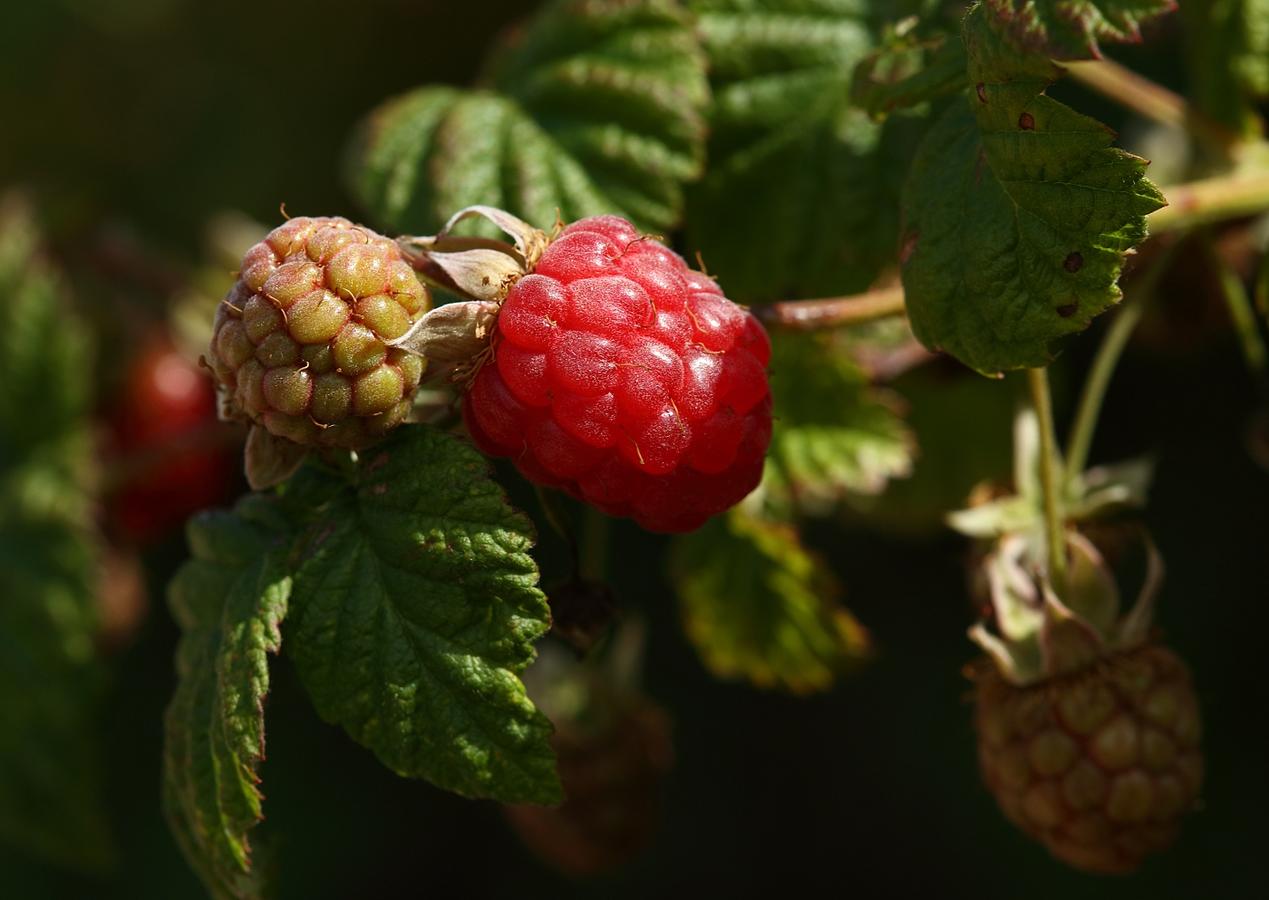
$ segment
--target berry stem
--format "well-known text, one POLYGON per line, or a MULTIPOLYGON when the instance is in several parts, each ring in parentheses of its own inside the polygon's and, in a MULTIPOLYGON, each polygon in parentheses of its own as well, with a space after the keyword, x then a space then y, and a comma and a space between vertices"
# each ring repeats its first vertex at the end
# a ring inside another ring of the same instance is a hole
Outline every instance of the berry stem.
POLYGON ((1175 242, 1166 245, 1139 278, 1128 286, 1126 299, 1121 302, 1119 310, 1113 317, 1095 356, 1084 385, 1067 443, 1067 461, 1066 478, 1068 483, 1080 477, 1085 469, 1098 419, 1113 372, 1131 334, 1143 316, 1147 302, 1154 292, 1161 278, 1168 271, 1176 246, 1175 242))
POLYGON ((763 323, 791 330, 809 330, 870 321, 905 313, 903 287, 896 285, 855 295, 831 298, 785 301, 754 307, 752 311, 763 323))
POLYGON ((1040 442, 1039 471, 1043 502, 1049 580, 1059 597, 1064 596, 1066 568, 1065 534, 1060 495, 1060 475, 1061 469, 1053 419, 1047 368, 1027 368, 1027 377, 1031 400, 1038 421, 1040 442))
POLYGON ((1269 401, 1269 353, 1259 329, 1251 298, 1240 277, 1220 255, 1210 233, 1203 233, 1202 240, 1204 252, 1218 277, 1221 291, 1237 334, 1245 361, 1263 400, 1269 401))

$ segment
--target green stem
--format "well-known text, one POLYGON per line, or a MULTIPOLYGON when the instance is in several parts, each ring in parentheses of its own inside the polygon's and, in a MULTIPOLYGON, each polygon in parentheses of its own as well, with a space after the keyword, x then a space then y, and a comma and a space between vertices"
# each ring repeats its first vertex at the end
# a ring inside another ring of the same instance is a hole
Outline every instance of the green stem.
POLYGON ((1147 220, 1151 235, 1258 213, 1269 207, 1269 172, 1258 170, 1243 174, 1239 173, 1215 177, 1162 188, 1169 205, 1148 215, 1147 220))
POLYGON ((1132 332, 1141 319, 1146 306, 1142 300, 1125 301, 1112 321, 1099 348, 1085 383, 1067 445, 1067 481, 1080 477, 1085 467, 1100 411, 1117 362, 1132 332))
POLYGON ((1040 448, 1039 472, 1043 499, 1045 532, 1049 580, 1059 597, 1064 596, 1066 575, 1065 529, 1061 505, 1060 463, 1052 412, 1051 396, 1046 368, 1029 368, 1027 372, 1028 385, 1039 428, 1040 448))
POLYGON ((1221 290, 1238 337, 1245 361, 1263 397, 1269 400, 1269 353, 1259 329, 1256 313, 1250 297, 1239 276, 1219 254, 1209 233, 1202 236, 1204 250, 1219 279, 1221 290))
POLYGON ((1176 245, 1168 244, 1134 283, 1126 291, 1126 298, 1113 318, 1097 352, 1084 385, 1067 443, 1067 459, 1066 476, 1068 483, 1079 477, 1085 469, 1097 423, 1107 390, 1118 361, 1134 329, 1144 315, 1146 304, 1164 273, 1168 270, 1176 245))

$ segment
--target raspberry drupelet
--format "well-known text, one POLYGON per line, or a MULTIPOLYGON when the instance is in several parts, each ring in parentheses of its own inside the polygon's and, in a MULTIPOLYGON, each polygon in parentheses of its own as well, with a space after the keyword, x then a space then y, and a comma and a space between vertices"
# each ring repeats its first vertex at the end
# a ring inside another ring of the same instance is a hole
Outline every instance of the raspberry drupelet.
POLYGON ((530 481, 561 489, 613 516, 631 517, 650 531, 689 532, 745 497, 760 481, 771 430, 771 400, 766 371, 771 346, 763 328, 749 312, 728 300, 711 278, 689 269, 681 257, 616 216, 601 216, 574 222, 548 247, 533 272, 515 283, 501 307, 493 335, 493 359, 480 369, 464 399, 464 416, 474 441, 487 454, 510 458, 530 481))
POLYGON ((405 333, 428 308, 430 296, 394 241, 342 218, 292 218, 246 252, 238 279, 217 311, 208 360, 221 387, 225 414, 253 421, 276 436, 301 444, 359 449, 373 442, 405 420, 424 370, 423 359, 388 344, 405 333))

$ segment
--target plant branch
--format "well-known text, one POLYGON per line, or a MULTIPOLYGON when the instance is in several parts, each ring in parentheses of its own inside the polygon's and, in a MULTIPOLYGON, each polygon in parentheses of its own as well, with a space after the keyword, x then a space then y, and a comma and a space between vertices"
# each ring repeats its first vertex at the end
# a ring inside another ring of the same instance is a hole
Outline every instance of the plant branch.
POLYGON ((1085 382, 1067 444, 1067 482, 1072 481, 1083 473, 1104 399, 1115 368, 1132 332, 1143 316, 1148 299, 1153 293, 1161 277, 1167 270, 1175 249, 1176 244, 1169 244, 1129 288, 1099 347, 1085 382))
POLYGON ((1048 571, 1049 580, 1059 597, 1064 597, 1066 576, 1065 530, 1061 505, 1059 475, 1061 468, 1053 419, 1050 390, 1046 368, 1029 368, 1027 372, 1028 385, 1039 428, 1040 448, 1039 471, 1043 502, 1048 571))
POLYGON ((1126 67, 1108 59, 1088 61, 1075 61, 1062 64, 1074 80, 1147 119, 1180 130, 1186 130, 1224 156, 1234 158, 1242 141, 1238 134, 1195 109, 1182 96, 1126 67))
POLYGON ((1169 205, 1150 214, 1147 219, 1152 235, 1259 213, 1269 209, 1269 171, 1260 171, 1216 177, 1190 182, 1163 189, 1169 205))
POLYGON ((900 284, 855 295, 821 299, 783 301, 754 307, 753 312, 765 324, 792 330, 811 330, 870 321, 904 313, 904 293, 900 284))
MULTIPOLYGON (((1151 237, 1208 223, 1255 214, 1269 210, 1269 171, 1262 170, 1194 181, 1163 189, 1170 205, 1147 216, 1151 237)), ((805 331, 862 323, 905 313, 904 294, 901 284, 857 294, 830 298, 783 301, 754 306, 752 312, 767 326, 797 331, 805 331)))

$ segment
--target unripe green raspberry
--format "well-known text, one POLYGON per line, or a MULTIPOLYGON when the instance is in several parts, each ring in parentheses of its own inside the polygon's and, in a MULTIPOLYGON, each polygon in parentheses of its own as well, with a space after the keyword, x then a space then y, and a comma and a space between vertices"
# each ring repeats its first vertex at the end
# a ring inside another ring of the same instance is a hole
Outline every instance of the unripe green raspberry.
POLYGON ((1172 844, 1183 816, 1196 805, 1203 777, 1198 701, 1187 669, 1179 657, 1160 645, 1149 645, 1103 659, 1088 669, 1024 687, 1009 684, 992 665, 984 666, 977 684, 977 723, 980 764, 987 784, 1007 817, 1068 864, 1092 872, 1117 873, 1133 871, 1147 856, 1172 844))
POLYGON ((394 241, 341 218, 291 218, 245 254, 238 279, 217 311, 209 360, 220 384, 226 413, 263 425, 271 434, 305 445, 361 448, 405 420, 425 367, 419 357, 388 344, 405 333, 430 307, 430 296, 394 241))

